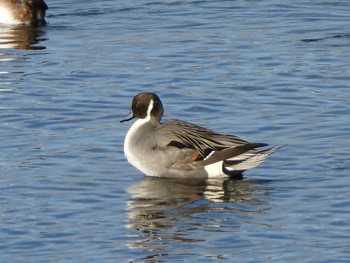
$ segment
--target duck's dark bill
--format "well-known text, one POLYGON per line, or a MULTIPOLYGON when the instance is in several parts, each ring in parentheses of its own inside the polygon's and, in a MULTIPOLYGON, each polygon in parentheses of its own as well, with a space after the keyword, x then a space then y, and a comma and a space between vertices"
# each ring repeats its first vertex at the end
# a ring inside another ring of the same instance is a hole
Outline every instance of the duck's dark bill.
POLYGON ((132 112, 130 112, 126 117, 126 119, 120 120, 120 123, 126 122, 131 120, 136 117, 132 115, 132 112), (128 116, 129 116, 131 115, 131 116, 129 119, 128 116))

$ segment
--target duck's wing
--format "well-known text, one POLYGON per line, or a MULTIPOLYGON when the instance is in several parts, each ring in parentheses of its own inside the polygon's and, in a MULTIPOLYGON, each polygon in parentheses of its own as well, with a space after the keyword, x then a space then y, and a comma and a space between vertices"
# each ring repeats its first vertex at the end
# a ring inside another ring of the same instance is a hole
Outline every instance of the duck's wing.
POLYGON ((187 171, 192 171, 214 170, 213 175, 210 171, 211 176, 218 176, 221 174, 234 175, 239 174, 248 169, 255 167, 263 161, 268 156, 274 152, 274 148, 259 150, 257 148, 268 146, 264 143, 251 143, 236 136, 220 134, 213 131, 187 122, 176 120, 169 120, 159 126, 156 132, 157 145, 169 152, 170 160, 173 156, 172 163, 172 168, 176 170, 187 171))
POLYGON ((220 134, 213 131, 193 124, 188 122, 177 120, 168 120, 160 126, 159 132, 163 134, 162 138, 167 138, 167 146, 174 146, 180 148, 189 148, 194 149, 204 158, 213 151, 217 151, 222 150, 227 148, 231 148, 244 145, 250 143, 236 136, 220 134))

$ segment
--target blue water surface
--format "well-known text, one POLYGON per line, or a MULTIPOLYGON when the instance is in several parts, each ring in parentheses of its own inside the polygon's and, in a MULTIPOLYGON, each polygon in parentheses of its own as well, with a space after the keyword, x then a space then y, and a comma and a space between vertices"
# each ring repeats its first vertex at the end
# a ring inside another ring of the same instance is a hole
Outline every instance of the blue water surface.
POLYGON ((255 1, 169 1, 86 1, 48 0, 47 26, 41 27, 0 25, 0 239, 0 262, 348 262, 350 257, 350 92, 350 1, 301 0, 289 2, 277 0, 255 1), (118 124, 129 113, 132 96, 143 91, 154 91, 161 97, 165 108, 165 118, 179 118, 225 133, 234 134, 255 142, 264 142, 278 146, 285 145, 260 166, 245 173, 244 180, 181 181, 146 177, 127 162, 123 154, 123 141, 130 124, 118 124))

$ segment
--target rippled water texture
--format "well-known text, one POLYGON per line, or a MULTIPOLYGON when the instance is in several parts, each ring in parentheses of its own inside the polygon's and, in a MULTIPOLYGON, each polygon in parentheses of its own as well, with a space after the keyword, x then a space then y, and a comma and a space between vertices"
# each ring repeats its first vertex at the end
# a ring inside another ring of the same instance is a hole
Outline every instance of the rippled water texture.
POLYGON ((0 262, 307 262, 348 262, 350 257, 350 159, 349 155, 350 137, 350 1, 144 1, 48 1, 47 26, 37 27, 0 25, 0 135, 1 141, 0 164, 0 262), (221 132, 239 135, 251 141, 285 146, 260 166, 247 172, 242 181, 183 181, 148 178, 128 164, 123 155, 123 139, 130 125, 117 123, 129 113, 131 98, 140 91, 156 91, 165 104, 165 118, 180 118, 221 132))

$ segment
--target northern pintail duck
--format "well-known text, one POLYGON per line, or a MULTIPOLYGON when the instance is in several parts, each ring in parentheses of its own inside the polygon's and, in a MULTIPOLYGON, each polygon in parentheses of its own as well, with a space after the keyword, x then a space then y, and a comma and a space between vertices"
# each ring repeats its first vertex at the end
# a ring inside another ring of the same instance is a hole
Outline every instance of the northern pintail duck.
POLYGON ((132 117, 120 121, 123 122, 136 118, 138 119, 130 128, 125 138, 124 147, 124 152, 127 159, 131 164, 148 176, 182 178, 201 178, 240 177, 242 172, 255 167, 260 164, 263 160, 274 152, 273 148, 258 150, 256 148, 268 146, 264 143, 251 143, 236 136, 217 133, 209 129, 198 126, 188 122, 174 119, 161 122, 163 114, 163 107, 160 99, 155 93, 140 93, 133 98, 131 111, 132 117))
POLYGON ((46 24, 45 17, 46 11, 48 8, 47 4, 42 0, 0 0, 0 23, 17 24, 38 24, 42 25, 46 24))

